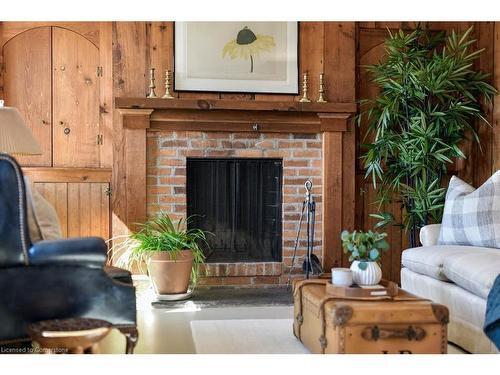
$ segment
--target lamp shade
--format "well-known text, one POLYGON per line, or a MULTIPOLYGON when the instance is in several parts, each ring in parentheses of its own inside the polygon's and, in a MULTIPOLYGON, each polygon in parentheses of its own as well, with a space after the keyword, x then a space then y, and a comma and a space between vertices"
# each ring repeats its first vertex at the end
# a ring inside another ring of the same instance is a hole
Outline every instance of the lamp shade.
POLYGON ((41 148, 31 131, 27 126, 18 110, 12 107, 4 107, 0 106, 0 152, 9 154, 30 155, 38 155, 42 154, 41 148))

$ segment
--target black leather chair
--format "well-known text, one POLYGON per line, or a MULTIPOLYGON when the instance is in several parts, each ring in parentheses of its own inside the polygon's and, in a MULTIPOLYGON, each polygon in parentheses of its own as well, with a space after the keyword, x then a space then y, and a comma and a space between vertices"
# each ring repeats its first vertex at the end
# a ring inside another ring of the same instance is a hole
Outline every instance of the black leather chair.
POLYGON ((21 169, 12 157, 0 153, 0 345, 25 341, 29 340, 26 328, 29 323, 43 320, 82 317, 101 319, 109 322, 127 336, 127 353, 132 353, 138 338, 136 326, 136 308, 135 289, 129 272, 111 267, 105 267, 107 256, 107 248, 103 239, 95 237, 42 241, 32 244, 28 232, 25 187, 21 169))

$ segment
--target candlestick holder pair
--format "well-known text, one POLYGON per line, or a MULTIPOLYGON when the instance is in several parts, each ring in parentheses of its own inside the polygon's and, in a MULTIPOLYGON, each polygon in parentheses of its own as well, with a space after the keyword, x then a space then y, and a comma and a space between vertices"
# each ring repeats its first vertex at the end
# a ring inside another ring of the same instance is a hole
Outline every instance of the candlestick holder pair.
MULTIPOLYGON (((327 102, 325 98, 324 78, 324 74, 322 72, 319 76, 319 80, 318 99, 315 101, 318 103, 325 103, 327 102)), ((303 77, 302 88, 303 93, 302 98, 298 101, 301 102, 311 102, 311 101, 308 97, 308 73, 304 73, 303 77)))
MULTIPOLYGON (((171 71, 166 69, 165 74, 165 94, 160 98, 167 99, 172 99, 175 98, 173 97, 170 91, 171 87, 171 71)), ((150 68, 150 75, 149 92, 147 96, 147 98, 158 98, 155 91, 156 87, 155 82, 155 68, 150 68)))

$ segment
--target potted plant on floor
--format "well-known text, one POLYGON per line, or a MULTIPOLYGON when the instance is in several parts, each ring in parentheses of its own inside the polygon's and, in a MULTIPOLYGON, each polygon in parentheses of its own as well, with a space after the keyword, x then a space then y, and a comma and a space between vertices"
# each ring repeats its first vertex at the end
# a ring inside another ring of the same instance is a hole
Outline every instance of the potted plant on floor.
POLYGON ((357 231, 349 232, 345 230, 341 233, 342 246, 344 253, 350 253, 349 260, 351 263, 351 270, 353 274, 353 281, 359 285, 375 285, 379 283, 382 276, 382 272, 379 263, 383 251, 388 251, 388 244, 386 240, 387 234, 369 231, 367 232, 357 231))
POLYGON ((386 58, 378 64, 365 67, 372 75, 372 81, 381 90, 375 98, 362 101, 362 110, 358 118, 359 123, 364 122, 367 129, 366 136, 370 142, 364 145, 365 152, 362 156, 367 178, 371 178, 378 195, 379 212, 369 215, 379 220, 375 228, 383 227, 397 220, 387 209, 393 203, 403 206, 402 223, 395 223, 404 227, 408 234, 410 247, 417 247, 417 232, 423 225, 440 222, 446 193, 443 184, 447 175, 447 167, 455 161, 467 157, 461 148, 469 133, 478 144, 480 140, 475 126, 489 125, 482 102, 489 103, 497 92, 488 82, 489 74, 478 70, 475 63, 484 49, 476 49, 477 41, 471 38, 473 31, 472 27, 461 35, 453 32, 449 35, 419 28, 415 31, 391 33, 386 41, 386 58))
POLYGON ((131 270, 135 263, 141 272, 143 264, 147 264, 147 270, 156 293, 162 295, 187 293, 190 281, 194 286, 197 282, 199 266, 204 263, 205 256, 200 246, 203 243, 207 244, 206 240, 207 232, 200 229, 188 229, 189 219, 181 219, 175 224, 167 213, 160 212, 160 214, 144 223, 139 225, 139 229, 124 238, 114 238, 120 242, 111 248, 111 259, 116 260, 115 265, 131 270))

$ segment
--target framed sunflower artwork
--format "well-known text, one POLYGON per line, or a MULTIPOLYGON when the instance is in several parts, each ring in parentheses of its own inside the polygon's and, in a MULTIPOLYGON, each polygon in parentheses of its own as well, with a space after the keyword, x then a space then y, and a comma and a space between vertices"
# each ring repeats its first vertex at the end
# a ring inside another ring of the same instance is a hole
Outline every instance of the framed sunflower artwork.
POLYGON ((175 70, 174 89, 180 91, 202 91, 298 94, 298 22, 175 22, 175 70))

